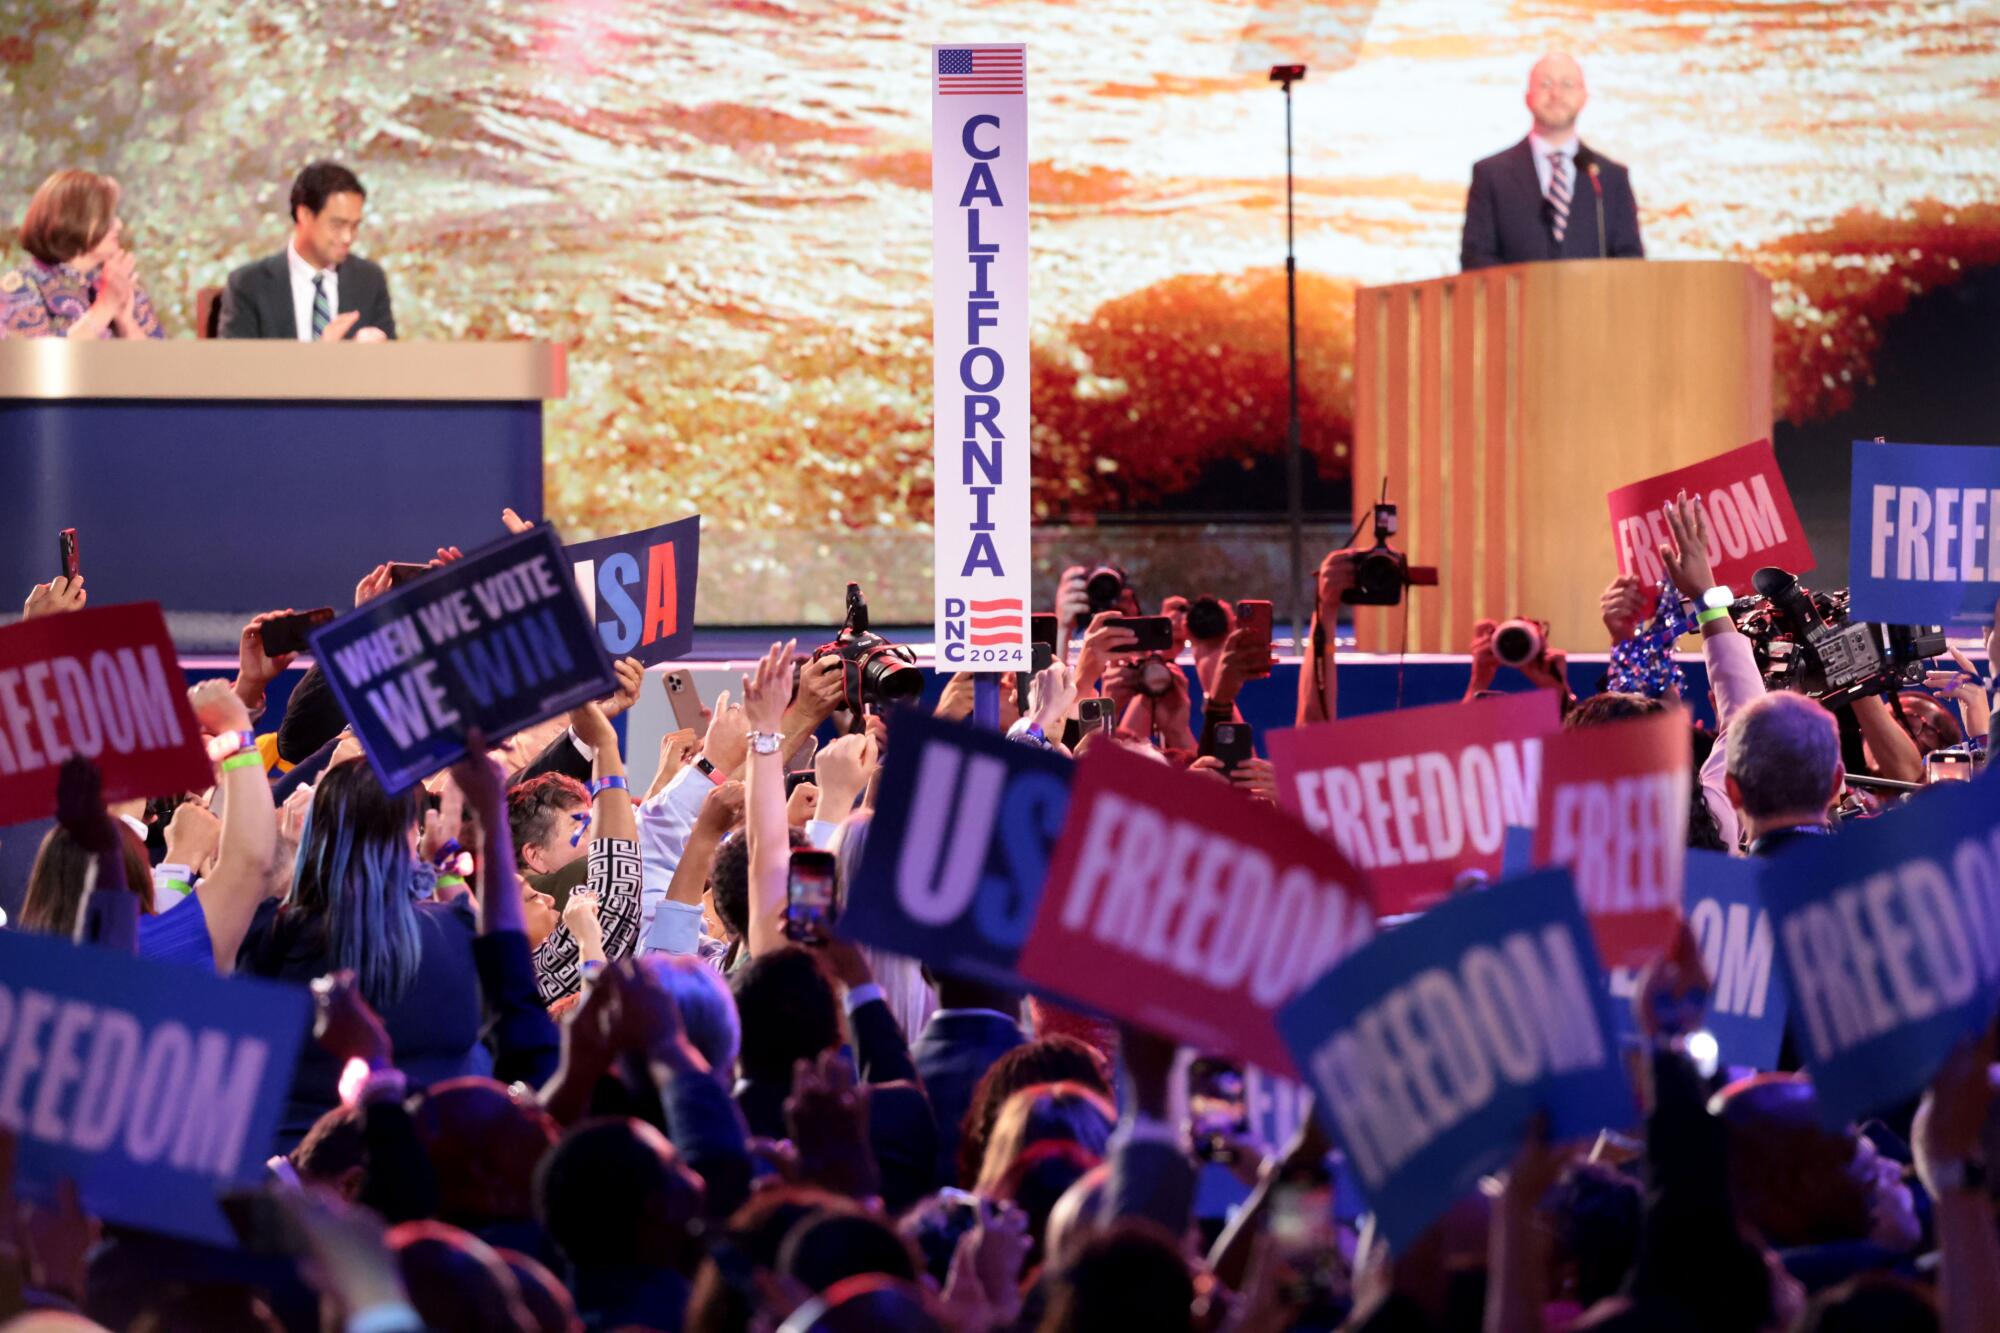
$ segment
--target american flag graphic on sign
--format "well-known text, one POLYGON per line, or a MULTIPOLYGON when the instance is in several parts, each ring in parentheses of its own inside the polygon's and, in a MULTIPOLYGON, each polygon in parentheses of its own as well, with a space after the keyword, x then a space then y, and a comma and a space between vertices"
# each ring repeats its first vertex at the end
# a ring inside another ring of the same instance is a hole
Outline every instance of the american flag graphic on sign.
POLYGON ((988 95, 1025 93, 1025 53, 1022 47, 971 47, 967 48, 940 48, 937 53, 936 90, 939 95, 988 95))
POLYGON ((971 633, 968 640, 973 646, 1017 645, 1023 642, 1025 626, 1022 601, 1018 599, 971 599, 969 603, 971 633))

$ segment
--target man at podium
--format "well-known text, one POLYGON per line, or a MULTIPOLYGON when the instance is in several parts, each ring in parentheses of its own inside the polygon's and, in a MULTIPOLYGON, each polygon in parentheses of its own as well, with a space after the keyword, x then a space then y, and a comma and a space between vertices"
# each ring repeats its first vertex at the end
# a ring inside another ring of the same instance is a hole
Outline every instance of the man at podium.
POLYGON ((1576 121, 1588 98, 1580 65, 1566 53, 1544 56, 1531 70, 1525 102, 1535 122, 1526 140, 1475 164, 1467 200, 1461 252, 1462 270, 1544 260, 1644 256, 1635 201, 1626 167, 1594 152, 1577 138, 1576 121))

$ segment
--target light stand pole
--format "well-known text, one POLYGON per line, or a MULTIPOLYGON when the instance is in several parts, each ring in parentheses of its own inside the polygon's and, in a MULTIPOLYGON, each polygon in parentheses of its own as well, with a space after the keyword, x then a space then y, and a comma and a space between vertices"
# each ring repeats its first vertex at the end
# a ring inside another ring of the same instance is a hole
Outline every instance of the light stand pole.
POLYGON ((1303 653, 1305 618, 1302 613, 1304 575, 1303 552, 1303 485, 1298 353, 1296 262, 1294 230, 1294 195, 1292 86, 1306 76, 1305 65, 1274 65, 1269 80, 1280 85, 1285 100, 1286 254, 1285 266, 1287 306, 1289 397, 1286 465, 1290 546, 1290 616, 1295 649, 1303 653))

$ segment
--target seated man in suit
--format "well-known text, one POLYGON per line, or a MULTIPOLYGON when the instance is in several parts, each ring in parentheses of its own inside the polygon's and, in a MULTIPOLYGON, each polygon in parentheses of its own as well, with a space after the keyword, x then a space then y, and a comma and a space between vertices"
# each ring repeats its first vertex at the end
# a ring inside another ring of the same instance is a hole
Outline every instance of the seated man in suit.
POLYGON ((221 303, 219 334, 225 338, 381 341, 396 337, 387 281, 380 267, 349 252, 361 224, 366 192, 353 172, 334 162, 322 161, 309 164, 294 181, 289 199, 294 231, 285 251, 241 267, 230 275, 221 303))
POLYGON ((1551 54, 1538 61, 1531 71, 1526 103, 1535 123, 1526 140, 1475 165, 1467 201, 1461 257, 1462 270, 1541 260, 1643 256, 1637 210, 1626 167, 1592 151, 1577 138, 1576 121, 1588 97, 1579 63, 1566 54, 1551 54))

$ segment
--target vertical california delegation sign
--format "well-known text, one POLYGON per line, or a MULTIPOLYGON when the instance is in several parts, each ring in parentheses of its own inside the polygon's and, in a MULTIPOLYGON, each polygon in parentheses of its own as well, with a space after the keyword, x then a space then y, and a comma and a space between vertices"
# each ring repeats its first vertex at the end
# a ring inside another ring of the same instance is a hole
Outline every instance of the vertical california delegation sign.
POLYGON ((1028 248, 1025 51, 1022 45, 936 46, 931 50, 934 96, 933 191, 934 195, 935 627, 939 665, 945 669, 1024 670, 1030 666, 1028 616, 1030 570, 1028 248))

